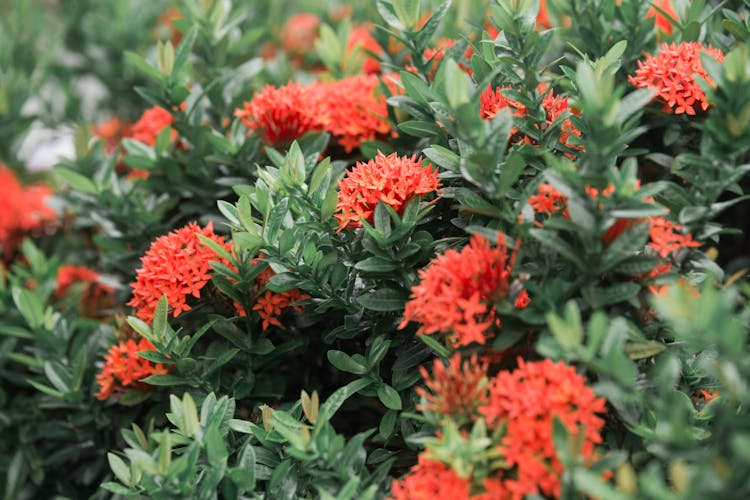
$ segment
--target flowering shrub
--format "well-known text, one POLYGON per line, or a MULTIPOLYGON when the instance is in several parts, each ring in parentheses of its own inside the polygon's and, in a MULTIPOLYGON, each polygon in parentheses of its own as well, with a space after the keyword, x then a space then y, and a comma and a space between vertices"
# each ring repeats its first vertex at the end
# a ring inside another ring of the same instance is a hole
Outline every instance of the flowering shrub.
POLYGON ((750 8, 740 1, 471 0, 464 2, 385 0, 370 3, 225 1, 45 2, 13 0, 0 22, 0 385, 0 489, 4 498, 355 498, 359 499, 690 498, 748 497, 750 287, 747 283, 747 195, 750 166, 750 8))

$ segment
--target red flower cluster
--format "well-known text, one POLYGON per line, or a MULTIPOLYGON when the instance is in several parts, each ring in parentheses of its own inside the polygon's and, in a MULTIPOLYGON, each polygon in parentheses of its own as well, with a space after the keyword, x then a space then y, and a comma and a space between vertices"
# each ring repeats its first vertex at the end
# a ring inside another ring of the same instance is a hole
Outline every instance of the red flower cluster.
POLYGON ((657 56, 649 55, 645 61, 638 61, 638 69, 635 76, 628 76, 629 82, 639 88, 650 88, 656 90, 656 97, 664 103, 663 111, 678 114, 686 113, 693 116, 696 112, 695 107, 707 111, 709 104, 704 93, 695 80, 694 74, 704 78, 713 86, 713 82, 703 67, 700 58, 700 52, 706 52, 720 62, 724 61, 724 56, 721 51, 710 46, 706 47, 696 42, 684 42, 680 44, 662 44, 657 56))
POLYGON ((413 467, 407 476, 392 483, 392 500, 428 500, 440 498, 455 500, 469 499, 470 485, 467 479, 459 477, 453 469, 437 461, 428 459, 421 454, 418 458, 418 464, 413 467))
POLYGON ((379 152, 376 158, 365 163, 358 162, 354 168, 338 183, 339 192, 336 217, 339 224, 339 230, 356 227, 361 227, 360 218, 372 224, 375 207, 381 201, 394 209, 397 213, 401 214, 409 201, 415 196, 421 196, 437 191, 440 185, 437 172, 429 166, 422 166, 422 159, 414 157, 398 157, 396 153, 386 156, 379 152))
POLYGON ((567 205, 567 197, 561 193, 556 189, 547 183, 543 183, 538 186, 538 194, 531 196, 528 201, 535 213, 550 215, 561 211, 564 217, 569 217, 567 205))
POLYGON ((122 138, 129 137, 131 134, 131 124, 114 116, 109 119, 94 126, 92 131, 95 136, 103 140, 105 145, 105 150, 109 155, 117 148, 122 138))
POLYGON ((138 351, 156 351, 153 346, 146 338, 142 338, 137 342, 131 338, 111 347, 108 354, 104 358, 105 362, 101 372, 97 374, 96 379, 100 389, 96 394, 96 399, 105 400, 112 396, 117 396, 130 389, 143 389, 149 386, 140 380, 152 375, 167 374, 170 370, 161 363, 154 363, 137 355, 138 351))
POLYGON ((272 145, 286 145, 308 132, 322 130, 322 125, 319 114, 317 113, 319 96, 315 85, 304 87, 296 83, 292 82, 282 87, 278 88, 268 85, 254 95, 251 101, 244 103, 244 109, 235 111, 235 116, 241 118, 244 124, 260 136, 265 143, 272 145))
POLYGON ((265 143, 273 146, 286 145, 310 131, 328 131, 334 136, 347 153, 358 147, 364 141, 369 141, 392 132, 390 125, 386 119, 387 111, 385 97, 377 91, 378 77, 374 75, 361 75, 334 82, 319 82, 304 86, 292 82, 280 88, 266 86, 249 101, 244 103, 244 109, 235 110, 235 116, 242 119, 243 123, 262 138, 265 143))
POLYGON ((509 257, 504 235, 499 233, 497 247, 492 248, 485 238, 474 234, 469 244, 460 251, 451 249, 433 259, 429 266, 419 271, 421 283, 412 288, 411 299, 405 306, 404 319, 398 328, 403 328, 411 321, 422 323, 417 334, 445 333, 454 345, 468 345, 474 342, 484 344, 489 335, 486 330, 493 325, 499 325, 499 318, 495 317, 493 304, 502 300, 508 295, 511 275, 515 260, 515 253, 509 257))
POLYGON ((486 393, 486 375, 487 367, 486 363, 479 364, 475 355, 462 363, 460 353, 455 353, 446 367, 440 359, 434 360, 432 375, 430 376, 424 367, 420 367, 420 372, 429 391, 419 387, 415 392, 427 402, 418 408, 421 411, 426 411, 454 417, 473 417, 480 406, 486 405, 488 401, 486 393))
POLYGON ((35 186, 22 186, 13 171, 4 165, 0 164, 0 190, 2 194, 0 198, 0 256, 4 259, 9 259, 14 250, 21 242, 25 236, 31 232, 40 230, 46 225, 56 220, 57 216, 54 210, 47 206, 45 201, 52 193, 47 187, 39 185, 35 186))
MULTIPOLYGON (((155 145, 157 137, 165 127, 169 127, 174 121, 173 115, 163 108, 158 106, 154 106, 144 112, 136 123, 132 125, 130 138, 151 146, 155 145)), ((177 136, 177 130, 171 130, 170 135, 173 142, 177 136)))
POLYGON ((204 228, 193 222, 156 239, 141 259, 142 265, 137 271, 136 281, 130 284, 133 291, 133 299, 127 304, 137 309, 137 316, 147 322, 152 321, 155 309, 162 295, 166 296, 175 317, 191 308, 187 303, 188 297, 200 298, 200 291, 210 280, 210 262, 223 260, 201 242, 196 234, 200 234, 231 250, 231 246, 224 242, 224 238, 214 234, 212 222, 204 228))
MULTIPOLYGON (((266 290, 258 297, 252 309, 257 311, 262 321, 262 327, 265 331, 270 325, 281 326, 280 317, 284 310, 291 306, 297 314, 302 312, 302 306, 296 303, 310 298, 310 296, 302 293, 300 289, 297 288, 278 293, 266 290)), ((275 274, 269 266, 256 278, 256 291, 261 292, 275 274)), ((240 307, 239 311, 240 315, 244 315, 244 311, 240 307)), ((259 259, 255 259, 253 263, 257 264, 259 259)))
POLYGON ((379 59, 372 56, 374 55, 380 57, 384 51, 380 45, 373 37, 368 29, 363 26, 358 26, 351 29, 347 43, 347 57, 350 57, 356 50, 361 51, 357 55, 356 67, 361 67, 361 71, 366 74, 370 74, 379 72, 381 67, 379 59))
POLYGON ((662 258, 666 257, 678 250, 685 248, 695 248, 700 247, 700 243, 693 240, 690 233, 683 234, 679 232, 684 228, 680 225, 676 225, 663 217, 653 217, 649 219, 650 224, 649 233, 650 241, 647 245, 655 250, 662 258))
POLYGON ((80 299, 79 306, 86 317, 94 317, 99 316, 102 311, 111 307, 114 303, 114 288, 100 281, 101 275, 88 267, 82 266, 65 265, 58 268, 57 281, 57 287, 54 295, 56 299, 61 299, 74 284, 82 283, 86 286, 80 299))
POLYGON ((557 457, 552 436, 553 430, 553 418, 559 418, 571 433, 581 437, 580 455, 589 460, 595 459, 594 445, 602 442, 600 431, 605 423, 597 414, 607 412, 604 399, 598 398, 586 384, 584 378, 562 362, 555 363, 548 359, 536 362, 526 362, 519 357, 519 367, 512 372, 502 371, 492 380, 489 389, 489 403, 479 409, 490 425, 507 425, 499 449, 508 465, 514 468, 515 473, 502 479, 503 486, 516 499, 520 500, 527 494, 535 494, 553 497, 560 497, 560 478, 563 472, 563 468, 557 457))
POLYGON ((314 46, 321 20, 317 15, 310 13, 298 13, 289 17, 281 29, 281 40, 282 48, 289 54, 298 56, 308 53, 314 46))
POLYGON ((672 18, 677 20, 678 18, 677 14, 672 4, 671 0, 653 0, 652 6, 647 13, 646 18, 650 18, 655 17, 655 25, 660 31, 668 35, 671 35, 673 28, 672 24, 664 15, 657 11, 657 7, 663 11, 672 18))
MULTIPOLYGON (((489 84, 480 97, 480 116, 484 119, 492 120, 499 111, 505 108, 510 108, 511 115, 519 118, 527 115, 528 109, 519 102, 509 98, 503 94, 503 90, 511 90, 511 86, 502 86, 495 89, 489 84)), ((540 83, 537 89, 538 94, 544 94, 542 101, 542 106, 546 113, 545 127, 549 127, 566 112, 576 113, 569 107, 568 98, 563 96, 555 96, 553 90, 548 88, 545 83, 540 83)), ((581 146, 570 143, 569 139, 573 136, 580 137, 581 133, 567 117, 561 125, 559 142, 569 148, 581 150, 581 146)), ((525 135, 511 140, 532 145, 533 140, 525 135)), ((518 132, 517 128, 513 127, 510 135, 515 136, 518 132)))

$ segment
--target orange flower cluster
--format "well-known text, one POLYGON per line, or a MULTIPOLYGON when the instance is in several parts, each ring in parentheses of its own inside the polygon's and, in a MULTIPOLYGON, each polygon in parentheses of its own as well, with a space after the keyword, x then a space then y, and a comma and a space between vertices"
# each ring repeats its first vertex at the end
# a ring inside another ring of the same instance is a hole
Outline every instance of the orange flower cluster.
POLYGON ((600 431, 605 423, 598 414, 606 412, 605 400, 595 395, 575 369, 560 362, 555 363, 548 359, 536 362, 526 362, 519 357, 518 368, 511 372, 501 370, 491 382, 489 389, 489 402, 479 409, 490 425, 507 425, 499 449, 508 465, 513 467, 515 473, 501 480, 503 485, 513 498, 521 500, 527 493, 559 498, 563 468, 557 457, 553 440, 553 418, 559 418, 571 433, 581 437, 580 455, 589 460, 595 459, 594 445, 602 442, 600 431))
POLYGON ((281 43, 283 50, 292 55, 297 56, 303 55, 310 51, 314 46, 321 20, 317 15, 310 13, 298 13, 289 17, 281 29, 281 43))
POLYGON ((114 303, 114 288, 100 281, 101 275, 95 271, 85 266, 64 265, 58 269, 57 280, 57 287, 54 295, 56 299, 61 299, 74 284, 81 283, 85 285, 85 288, 80 299, 79 306, 86 317, 96 317, 100 315, 102 311, 111 307, 114 303))
POLYGON ((370 74, 379 72, 381 67, 379 59, 373 56, 380 56, 384 53, 384 49, 380 45, 373 37, 369 30, 363 26, 356 26, 351 29, 347 43, 347 58, 357 50, 361 51, 357 55, 356 67, 361 67, 361 71, 366 74, 370 74))
POLYGON ((170 370, 161 363, 154 363, 137 355, 138 351, 156 351, 153 346, 146 338, 142 338, 137 342, 132 339, 123 341, 111 347, 108 354, 104 358, 105 362, 101 372, 95 376, 99 387, 96 398, 100 400, 105 400, 113 396, 117 396, 130 389, 144 389, 149 386, 140 380, 152 375, 167 374, 170 370))
POLYGON ((484 344, 491 335, 486 331, 492 326, 500 323, 494 312, 493 304, 502 300, 508 295, 512 270, 515 262, 515 252, 509 257, 504 234, 499 233, 496 247, 492 248, 486 239, 478 235, 472 236, 469 245, 458 251, 451 249, 433 259, 429 266, 419 271, 420 283, 412 288, 411 299, 405 306, 404 319, 398 328, 404 328, 410 321, 422 323, 417 334, 445 333, 454 345, 468 345, 474 342, 484 344))
MULTIPOLYGON (((490 83, 480 97, 480 115, 482 119, 492 120, 501 109, 510 108, 511 115, 515 117, 525 117, 528 113, 528 109, 519 102, 505 96, 502 90, 510 90, 511 86, 503 86, 493 89, 491 84, 490 83)), ((542 106, 546 113, 545 127, 549 127, 566 112, 576 113, 569 106, 568 98, 563 96, 555 96, 553 90, 548 88, 545 83, 540 83, 537 89, 538 94, 544 94, 542 101, 542 106)), ((572 136, 581 137, 581 133, 567 117, 561 125, 559 142, 569 148, 574 149, 582 149, 581 145, 575 145, 569 142, 572 136)), ((534 143, 532 139, 526 136, 522 136, 512 140, 527 144, 534 143)), ((519 130, 514 126, 511 131, 511 136, 516 136, 519 130)))
POLYGON ((432 412, 453 417, 473 417, 480 406, 486 405, 488 401, 486 393, 486 375, 487 367, 486 363, 479 363, 475 355, 462 363, 460 353, 455 353, 446 367, 440 359, 434 360, 432 373, 431 377, 424 367, 420 367, 420 372, 429 391, 421 387, 416 389, 416 393, 425 400, 425 404, 418 407, 420 411, 432 412))
POLYGON ((174 317, 192 308, 186 303, 189 296, 199 298, 201 289, 210 281, 210 262, 217 261, 227 264, 199 240, 198 233, 224 246, 230 252, 231 246, 224 242, 224 238, 214 234, 212 222, 202 229, 196 222, 192 222, 155 240, 141 260, 142 266, 137 271, 136 281, 130 284, 133 291, 133 299, 127 304, 137 309, 137 317, 147 322, 152 322, 155 309, 162 295, 166 295, 169 305, 173 310, 174 317))
MULTIPOLYGON (((279 293, 267 290, 257 297, 256 301, 252 308, 253 310, 257 311, 262 321, 262 327, 265 331, 270 325, 281 326, 280 317, 283 312, 291 306, 295 312, 302 313, 302 306, 297 303, 312 297, 302 293, 300 289, 296 288, 279 293)), ((256 284, 255 288, 259 293, 266 286, 275 273, 269 266, 256 279, 256 284)), ((238 309, 240 315, 246 315, 240 305, 238 309)), ((257 265, 259 259, 255 259, 252 264, 257 265)))
MULTIPOLYGON (((144 112, 136 123, 132 125, 130 138, 151 146, 155 145, 157 137, 165 127, 169 127, 174 121, 173 115, 163 108, 158 106, 154 106, 144 112)), ((170 133, 172 142, 177 138, 177 131, 172 129, 170 133)))
POLYGON ((468 499, 470 491, 469 480, 459 477, 453 469, 437 461, 428 459, 423 455, 419 455, 418 464, 413 467, 407 476, 392 483, 392 500, 424 500, 442 498, 446 498, 454 500, 468 499))
POLYGON ((379 152, 375 158, 365 163, 358 162, 338 184, 339 191, 336 217, 341 230, 348 228, 361 227, 360 218, 372 224, 375 207, 381 201, 394 209, 397 213, 401 214, 409 201, 415 196, 421 196, 437 191, 440 185, 437 171, 428 166, 422 166, 422 158, 410 157, 400 157, 395 153, 386 156, 379 152))
POLYGON ((267 86, 253 96, 250 102, 245 102, 242 109, 235 110, 235 115, 267 144, 275 146, 287 145, 307 132, 318 131, 329 131, 348 154, 364 141, 370 141, 393 132, 387 120, 387 109, 385 97, 376 90, 379 80, 376 75, 361 75, 333 82, 318 82, 304 86, 292 82, 280 88, 267 86))
POLYGON ((649 55, 645 61, 638 61, 638 69, 634 76, 628 76, 629 82, 639 88, 651 88, 657 92, 656 97, 664 103, 663 110, 669 113, 695 115, 697 107, 704 111, 708 109, 709 104, 704 93, 694 78, 694 73, 707 80, 713 86, 713 82, 703 67, 700 58, 700 52, 706 52, 720 62, 724 62, 724 56, 721 51, 710 46, 706 47, 696 42, 684 42, 680 44, 662 44, 657 56, 649 55))
POLYGON ((47 206, 44 200, 53 194, 47 187, 39 185, 33 186, 22 186, 13 171, 4 165, 0 163, 0 186, 2 194, 0 198, 0 256, 4 259, 8 259, 26 235, 32 232, 41 230, 44 226, 56 220, 57 216, 54 210, 47 206))

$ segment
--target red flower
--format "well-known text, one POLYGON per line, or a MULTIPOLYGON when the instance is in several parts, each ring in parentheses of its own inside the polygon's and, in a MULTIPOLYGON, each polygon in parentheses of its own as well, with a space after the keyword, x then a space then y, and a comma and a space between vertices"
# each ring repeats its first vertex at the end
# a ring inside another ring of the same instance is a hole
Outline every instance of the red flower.
POLYGON ((159 374, 165 374, 170 371, 161 363, 154 363, 135 354, 140 351, 157 351, 146 338, 142 338, 137 342, 131 339, 112 346, 104 359, 105 363, 100 373, 96 377, 99 389, 95 397, 100 400, 105 400, 112 396, 117 396, 130 389, 144 389, 149 386, 140 380, 149 376, 159 374))
POLYGON ((401 214, 409 201, 415 196, 421 196, 438 190, 440 183, 436 171, 429 166, 422 166, 422 160, 415 157, 398 157, 396 153, 386 156, 379 152, 375 158, 366 163, 359 162, 339 183, 339 191, 336 217, 339 223, 339 230, 356 227, 361 227, 360 218, 372 224, 375 207, 381 201, 401 214))
POLYGON ((650 220, 650 227, 649 231, 650 243, 647 245, 652 248, 662 257, 667 257, 673 252, 685 248, 695 248, 700 246, 700 243, 693 240, 690 233, 683 234, 678 232, 684 228, 680 225, 677 225, 662 217, 652 217, 650 220))
POLYGON ((445 333, 454 345, 468 345, 474 342, 483 344, 490 335, 486 331, 490 326, 500 324, 493 311, 493 303, 501 301, 508 295, 511 273, 515 259, 515 253, 509 258, 504 235, 499 233, 497 247, 491 249, 488 240, 475 234, 461 252, 451 249, 433 259, 429 266, 419 271, 420 283, 412 288, 411 299, 405 306, 404 319, 398 328, 403 328, 411 321, 422 323, 417 334, 445 333))
POLYGON ((674 44, 662 44, 657 56, 648 56, 645 61, 638 61, 638 69, 635 76, 628 76, 630 83, 639 88, 651 88, 657 91, 656 97, 664 103, 663 111, 678 114, 686 113, 694 116, 696 106, 705 111, 709 106, 704 93, 695 80, 694 74, 706 79, 710 85, 715 85, 704 69, 700 59, 700 53, 705 51, 720 62, 724 61, 724 55, 719 49, 715 49, 710 46, 706 47, 696 42, 684 42, 678 45, 674 44))
MULTIPOLYGON (((173 115, 163 108, 158 106, 154 106, 144 112, 136 123, 132 126, 130 138, 139 141, 153 147, 156 143, 157 136, 161 133, 163 129, 170 126, 174 121, 173 115)), ((177 138, 177 131, 172 129, 170 133, 172 142, 177 138)))
POLYGON ((606 412, 605 401, 601 398, 597 398, 592 390, 586 386, 584 378, 562 362, 555 363, 548 359, 536 362, 526 362, 518 357, 518 368, 512 372, 502 371, 491 381, 489 392, 489 403, 479 409, 490 425, 508 425, 499 447, 506 463, 516 471, 503 479, 504 486, 519 500, 526 494, 540 494, 544 496, 560 497, 560 478, 563 472, 563 468, 557 457, 552 436, 553 430, 553 418, 559 418, 571 433, 580 436, 581 446, 580 455, 589 461, 595 458, 594 445, 603 442, 600 433, 604 422, 597 414, 606 412))
POLYGON ((535 213, 550 215, 562 211, 563 216, 568 217, 567 197, 547 183, 543 183, 538 186, 538 194, 530 197, 528 201, 535 213))
MULTIPOLYGON (((493 89, 490 83, 480 96, 480 115, 482 119, 492 120, 500 110, 509 107, 512 116, 522 117, 526 115, 527 111, 526 107, 516 101, 506 97, 502 92, 504 90, 509 90, 513 88, 509 86, 504 86, 493 89)), ((512 133, 515 134, 518 130, 514 128, 512 133)))
POLYGON ((260 136, 265 143, 273 146, 286 145, 308 132, 321 130, 320 110, 317 104, 319 96, 318 86, 309 86, 303 87, 293 81, 286 85, 278 88, 268 85, 254 95, 251 101, 244 103, 244 109, 235 111, 235 116, 241 118, 244 124, 260 136))
POLYGON ((100 281, 101 275, 88 267, 82 266, 65 265, 58 268, 57 281, 57 287, 54 295, 56 299, 62 298, 72 285, 80 283, 85 285, 79 304, 85 316, 93 318, 99 316, 102 310, 110 308, 114 303, 114 288, 100 281))
POLYGON ((319 113, 324 117, 323 122, 325 129, 333 135, 348 154, 363 142, 373 140, 393 133, 391 126, 387 119, 388 113, 385 96, 377 88, 380 82, 376 75, 360 75, 323 85, 320 89, 320 102, 319 113))
POLYGON ((431 500, 441 498, 456 500, 468 499, 470 491, 469 481, 458 476, 455 471, 439 462, 428 459, 421 454, 418 458, 418 464, 412 467, 409 474, 400 480, 393 480, 392 487, 392 500, 431 500))
POLYGON ((351 56, 356 50, 361 51, 357 55, 357 66, 361 65, 362 73, 369 74, 380 72, 380 60, 371 55, 379 57, 383 54, 384 50, 374 38, 366 27, 360 26, 352 27, 347 44, 347 57, 351 56))
POLYGON ((678 16, 670 0, 653 0, 652 6, 647 13, 646 18, 655 17, 655 24, 658 29, 668 35, 672 35, 673 26, 671 22, 662 14, 656 9, 657 7, 663 11, 673 19, 677 20, 678 16))
MULTIPOLYGON (((310 296, 301 292, 298 288, 280 292, 274 292, 266 289, 261 295, 257 297, 252 309, 257 311, 262 320, 262 327, 265 331, 270 325, 281 326, 280 317, 284 310, 291 306, 297 313, 302 312, 302 306, 296 303, 310 298, 310 296)), ((263 290, 275 273, 269 266, 256 278, 256 291, 259 292, 263 290)), ((258 258, 253 261, 254 265, 258 263, 258 258)), ((263 258, 262 254, 259 258, 263 258)))
POLYGON ((289 17, 281 30, 282 47, 285 51, 294 55, 303 55, 313 49, 321 21, 317 15, 310 13, 298 13, 289 17))
POLYGON ((118 146, 122 138, 130 136, 131 132, 131 124, 113 116, 108 120, 100 123, 93 127, 92 131, 95 136, 103 140, 105 144, 105 151, 111 154, 118 146))
POLYGON ((487 404, 486 385, 486 375, 487 367, 486 363, 479 363, 475 355, 462 363, 460 353, 455 353, 447 366, 439 359, 434 360, 432 375, 430 376, 424 367, 420 367, 420 372, 429 391, 421 387, 416 389, 416 393, 427 402, 417 408, 421 411, 426 411, 454 417, 473 417, 479 407, 487 404))
POLYGON ((4 165, 0 164, 0 222, 0 255, 5 259, 9 259, 15 249, 28 233, 40 230, 57 218, 56 212, 48 206, 45 201, 52 193, 47 187, 39 185, 25 187, 21 185, 13 171, 4 165))
POLYGON ((142 266, 137 271, 136 281, 130 284, 133 290, 133 299, 127 304, 137 309, 137 316, 147 322, 152 321, 155 308, 162 295, 166 295, 169 305, 173 310, 174 317, 191 308, 187 303, 188 297, 200 298, 200 291, 210 280, 210 261, 223 261, 214 252, 200 241, 196 233, 211 239, 231 251, 231 246, 225 243, 223 237, 214 234, 212 222, 204 228, 193 222, 185 226, 155 240, 141 260, 142 266))
POLYGON ((528 295, 528 292, 524 289, 518 294, 514 303, 514 307, 518 309, 524 309, 530 304, 531 300, 528 295))

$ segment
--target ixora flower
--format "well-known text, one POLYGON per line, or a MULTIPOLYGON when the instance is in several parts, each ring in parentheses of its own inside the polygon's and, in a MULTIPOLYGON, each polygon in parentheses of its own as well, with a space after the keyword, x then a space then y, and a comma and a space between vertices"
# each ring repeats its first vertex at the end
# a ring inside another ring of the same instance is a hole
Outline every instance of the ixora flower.
POLYGON ((237 109, 234 115, 242 120, 244 124, 262 138, 263 142, 272 146, 286 145, 310 131, 321 131, 323 123, 321 119, 320 107, 318 103, 321 92, 318 85, 304 86, 291 82, 286 85, 278 88, 268 85, 255 94, 250 102, 244 102, 244 109, 237 109))
POLYGON ((451 249, 438 256, 425 268, 419 271, 420 283, 412 288, 411 298, 405 307, 403 320, 399 327, 404 328, 410 322, 421 322, 417 334, 444 333, 454 345, 468 345, 474 342, 484 344, 491 335, 486 330, 501 323, 494 313, 493 304, 506 298, 510 289, 511 274, 515 261, 516 252, 509 256, 504 234, 499 233, 496 247, 492 248, 484 237, 475 234, 461 251, 451 249))
MULTIPOLYGON (((280 317, 287 308, 292 307, 293 310, 298 313, 302 312, 302 307, 298 302, 311 298, 309 295, 303 293, 297 288, 281 292, 274 292, 270 290, 263 290, 275 274, 269 266, 256 278, 256 284, 255 289, 258 295, 252 309, 257 312, 262 321, 262 329, 266 330, 270 325, 281 326, 280 317)), ((244 309, 239 306, 238 311, 241 316, 245 315, 244 309)), ((260 254, 259 259, 254 259, 253 264, 257 265, 259 260, 264 257, 260 254)))
POLYGON ((518 357, 518 368, 512 371, 501 371, 491 381, 489 387, 489 402, 479 409, 490 426, 506 425, 505 432, 498 449, 506 462, 515 472, 501 479, 506 490, 519 500, 526 494, 539 494, 555 498, 560 496, 560 479, 564 471, 555 451, 553 439, 553 419, 558 418, 566 427, 569 432, 579 437, 580 448, 579 453, 587 461, 593 461, 596 457, 594 446, 602 442, 600 431, 605 423, 599 415, 606 412, 605 400, 595 395, 575 369, 560 362, 555 363, 548 359, 530 363, 518 357))
POLYGON ((100 315, 102 311, 111 307, 114 303, 114 287, 101 282, 101 275, 97 272, 85 266, 64 265, 58 269, 57 280, 57 287, 54 296, 57 299, 62 298, 74 284, 83 284, 85 288, 80 299, 79 306, 86 317, 96 317, 100 315))
POLYGON ((480 406, 487 404, 486 387, 486 380, 487 364, 479 362, 475 355, 462 363, 460 353, 456 352, 446 366, 439 358, 434 361, 431 376, 424 367, 420 367, 420 371, 428 390, 420 387, 416 389, 416 393, 426 402, 417 409, 421 410, 454 417, 473 417, 480 406))
POLYGON ((361 227, 360 219, 365 219, 369 224, 373 222, 374 211, 377 205, 381 201, 394 209, 397 213, 401 214, 409 201, 415 196, 421 196, 437 191, 440 185, 436 170, 432 170, 431 166, 422 166, 422 158, 410 157, 400 157, 395 153, 386 156, 379 152, 375 158, 365 163, 358 162, 338 184, 339 191, 336 217, 339 224, 339 231, 348 228, 361 227))
POLYGON ((358 66, 361 66, 362 73, 369 74, 380 72, 380 61, 371 55, 380 56, 384 51, 380 45, 373 37, 368 29, 364 26, 352 27, 347 44, 347 57, 359 50, 357 57, 358 66))
POLYGON ((0 163, 0 187, 2 187, 2 196, 0 196, 0 257, 8 259, 27 234, 43 229, 46 225, 56 220, 57 216, 54 210, 46 204, 46 199, 53 194, 47 187, 39 185, 35 186, 22 186, 13 171, 4 165, 0 163))
POLYGON ((664 103, 663 110, 669 113, 695 115, 697 108, 704 111, 708 109, 709 104, 704 93, 696 81, 694 75, 702 77, 711 85, 715 85, 703 67, 700 58, 701 52, 706 52, 720 62, 724 62, 724 56, 721 51, 710 46, 706 47, 696 42, 684 42, 680 44, 662 44, 657 55, 649 55, 645 61, 638 61, 638 68, 634 76, 628 76, 629 82, 639 88, 650 88, 656 90, 656 97, 664 103))
POLYGON ((318 31, 321 21, 319 17, 312 13, 307 12, 295 14, 289 17, 280 32, 282 48, 287 52, 294 55, 303 55, 314 49, 314 44, 317 37, 318 31))
POLYGON ((403 478, 392 483, 392 500, 423 500, 441 498, 460 500, 469 498, 470 486, 468 479, 462 478, 451 468, 437 461, 431 460, 421 454, 418 458, 418 463, 411 469, 409 474, 403 478))
MULTIPOLYGON (((522 104, 505 96, 502 91, 513 89, 509 86, 503 86, 493 89, 490 83, 480 96, 480 115, 482 119, 492 120, 500 110, 508 108, 512 116, 521 118, 528 114, 528 109, 522 104)), ((569 112, 576 114, 569 106, 568 98, 564 96, 555 96, 554 91, 544 83, 540 83, 536 91, 544 96, 542 100, 542 107, 546 113, 545 126, 549 127, 559 119, 564 113, 569 112)), ((568 148, 581 150, 582 146, 572 144, 569 140, 572 136, 581 137, 581 133, 567 117, 561 124, 559 142, 568 148)), ((522 136, 514 139, 519 142, 529 144, 533 143, 532 139, 526 136, 522 136)), ((516 136, 519 130, 514 126, 511 131, 511 136, 516 136)))
POLYGON ((137 355, 138 351, 157 351, 145 337, 137 341, 131 339, 112 346, 108 354, 104 356, 104 365, 101 372, 95 376, 99 387, 96 398, 100 400, 105 400, 113 396, 117 396, 130 389, 144 389, 148 387, 147 383, 141 382, 142 379, 152 375, 165 374, 169 372, 168 368, 160 363, 154 363, 137 355))
MULTIPOLYGON (((130 138, 151 146, 155 146, 157 138, 164 128, 171 126, 174 121, 174 117, 165 109, 158 106, 154 106, 144 112, 136 123, 132 125, 130 132, 130 138)), ((173 142, 177 136, 177 131, 173 129, 169 133, 173 142)))
POLYGON ((210 281, 210 262, 215 261, 226 263, 201 242, 196 234, 200 234, 231 250, 231 246, 224 242, 224 238, 214 234, 212 222, 202 229, 196 222, 192 222, 155 240, 141 260, 142 265, 137 271, 136 281, 130 284, 133 291, 133 299, 127 304, 137 309, 137 316, 147 322, 152 321, 156 307, 162 295, 166 295, 169 305, 173 310, 174 317, 192 308, 186 303, 189 297, 199 298, 201 289, 210 281))
POLYGON ((664 12, 673 19, 678 19, 678 16, 672 4, 671 0, 654 0, 646 16, 647 19, 654 17, 656 27, 662 32, 668 35, 671 35, 673 28, 672 24, 657 8, 664 12))

